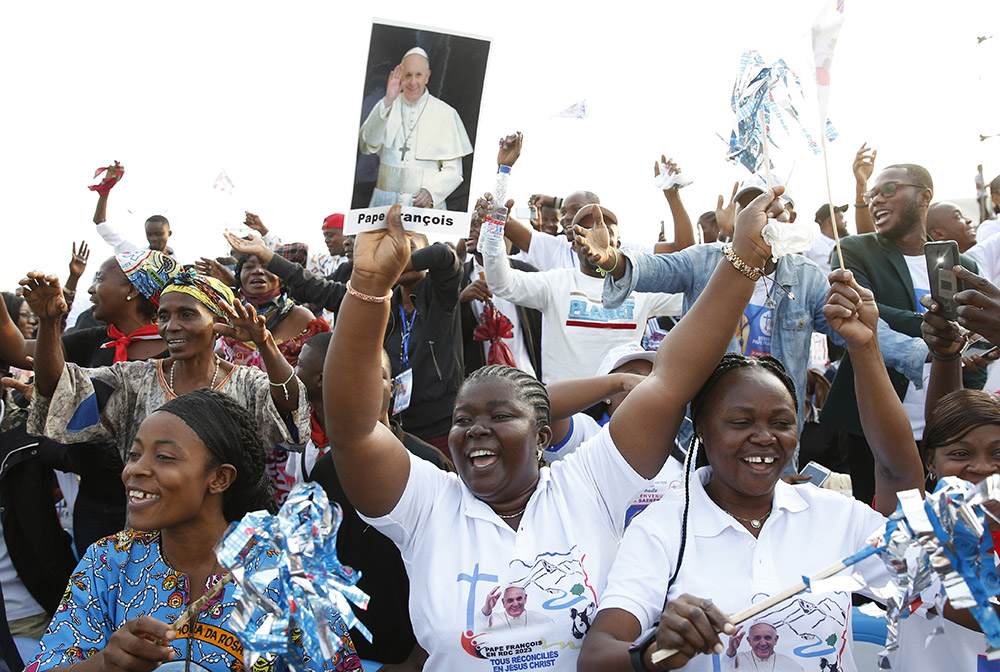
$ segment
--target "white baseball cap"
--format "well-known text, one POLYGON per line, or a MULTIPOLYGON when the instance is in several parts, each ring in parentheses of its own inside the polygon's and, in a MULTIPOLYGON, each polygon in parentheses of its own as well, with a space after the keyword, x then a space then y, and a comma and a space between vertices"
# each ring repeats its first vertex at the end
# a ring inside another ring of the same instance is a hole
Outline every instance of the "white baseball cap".
POLYGON ((641 359, 648 361, 652 364, 656 355, 656 351, 648 351, 644 349, 637 343, 628 343, 611 349, 603 360, 596 373, 597 376, 607 375, 625 363, 632 360, 641 359))

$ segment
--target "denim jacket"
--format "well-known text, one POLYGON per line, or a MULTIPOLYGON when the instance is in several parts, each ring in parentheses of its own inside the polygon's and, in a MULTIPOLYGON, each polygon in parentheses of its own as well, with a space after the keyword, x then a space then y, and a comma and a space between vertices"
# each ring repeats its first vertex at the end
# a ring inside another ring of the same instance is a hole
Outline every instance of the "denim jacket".
MULTIPOLYGON (((803 416, 812 331, 826 334, 837 344, 844 345, 844 341, 828 324, 822 311, 831 284, 816 264, 800 255, 787 255, 778 260, 775 280, 793 295, 793 299, 779 289, 771 293, 775 304, 772 322, 771 347, 772 355, 780 360, 795 384, 797 394, 799 432, 803 427, 803 416)), ((720 259, 724 259, 722 242, 691 246, 675 253, 655 255, 625 250, 625 274, 616 282, 609 274, 605 280, 603 303, 606 308, 615 308, 632 292, 683 292, 683 315, 687 312, 705 288, 720 259)), ((879 345, 887 366, 901 372, 919 388, 922 384, 923 365, 929 352, 922 339, 910 337, 891 330, 888 324, 879 317, 878 330, 879 345)), ((728 349, 732 352, 740 352, 735 336, 728 349)))

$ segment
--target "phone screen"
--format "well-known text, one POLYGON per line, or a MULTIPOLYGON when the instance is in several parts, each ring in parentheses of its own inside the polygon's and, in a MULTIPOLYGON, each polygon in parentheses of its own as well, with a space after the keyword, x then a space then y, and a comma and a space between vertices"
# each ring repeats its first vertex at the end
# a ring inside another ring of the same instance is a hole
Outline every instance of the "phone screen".
POLYGON ((953 270, 954 266, 959 265, 959 254, 957 242, 952 241, 925 242, 925 254, 932 297, 939 307, 939 314, 949 320, 957 320, 957 306, 953 296, 960 290, 959 281, 953 270))

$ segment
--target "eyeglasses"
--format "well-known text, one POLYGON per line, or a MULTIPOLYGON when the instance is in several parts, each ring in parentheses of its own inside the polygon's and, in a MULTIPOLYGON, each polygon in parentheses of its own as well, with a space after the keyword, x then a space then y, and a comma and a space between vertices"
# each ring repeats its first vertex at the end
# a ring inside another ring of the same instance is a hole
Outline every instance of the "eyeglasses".
POLYGON ((889 182, 869 190, 862 194, 862 200, 865 205, 870 205, 878 193, 884 198, 889 198, 895 194, 900 186, 904 186, 915 187, 922 190, 928 188, 922 185, 909 183, 895 182, 889 182))

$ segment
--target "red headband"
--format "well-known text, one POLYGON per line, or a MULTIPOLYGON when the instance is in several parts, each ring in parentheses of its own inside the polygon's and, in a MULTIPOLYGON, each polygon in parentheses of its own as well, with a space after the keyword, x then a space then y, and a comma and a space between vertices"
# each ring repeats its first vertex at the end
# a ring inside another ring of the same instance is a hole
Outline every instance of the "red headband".
POLYGON ((336 213, 327 217, 324 221, 323 230, 334 229, 344 229, 344 215, 340 213, 336 213))

